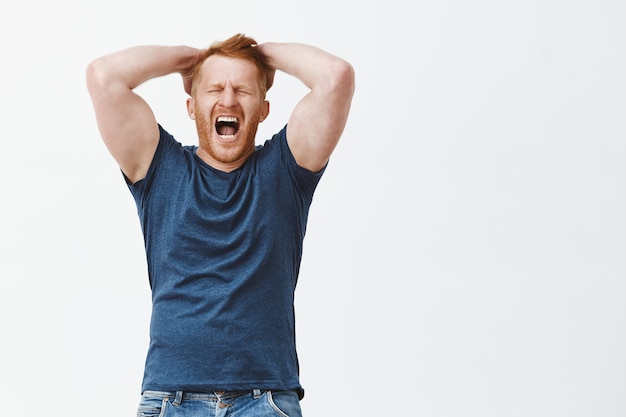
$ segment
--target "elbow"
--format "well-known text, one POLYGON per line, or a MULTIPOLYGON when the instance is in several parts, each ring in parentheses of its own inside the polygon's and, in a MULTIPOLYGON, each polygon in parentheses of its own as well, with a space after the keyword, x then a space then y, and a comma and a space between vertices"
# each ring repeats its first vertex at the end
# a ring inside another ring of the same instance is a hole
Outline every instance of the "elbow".
POLYGON ((345 96, 352 97, 355 89, 355 71, 352 65, 348 62, 339 58, 332 69, 332 90, 339 91, 345 96))
POLYGON ((102 58, 97 58, 88 64, 85 71, 85 78, 88 91, 93 94, 106 89, 111 83, 111 76, 110 65, 107 64, 106 59, 102 58))
POLYGON ((85 79, 87 88, 91 94, 100 86, 104 85, 103 78, 104 80, 103 71, 103 67, 101 59, 96 59, 88 64, 85 70, 85 79))

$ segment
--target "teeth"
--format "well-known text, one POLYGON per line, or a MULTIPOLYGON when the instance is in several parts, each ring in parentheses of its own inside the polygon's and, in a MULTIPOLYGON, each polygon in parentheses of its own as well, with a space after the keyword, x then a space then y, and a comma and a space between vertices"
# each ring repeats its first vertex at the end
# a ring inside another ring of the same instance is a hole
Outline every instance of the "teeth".
POLYGON ((237 122, 237 118, 236 117, 228 116, 219 116, 217 119, 218 122, 229 122, 233 123, 237 122))

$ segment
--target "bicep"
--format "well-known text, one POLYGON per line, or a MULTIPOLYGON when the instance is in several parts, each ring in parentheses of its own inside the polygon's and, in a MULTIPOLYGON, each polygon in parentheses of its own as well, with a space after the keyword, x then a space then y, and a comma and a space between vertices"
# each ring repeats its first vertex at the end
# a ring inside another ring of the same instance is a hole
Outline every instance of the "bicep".
POLYGON ((89 83, 89 90, 92 100, 99 130, 106 147, 130 181, 135 182, 144 177, 147 172, 158 143, 159 135, 158 125, 152 111, 147 103, 139 96, 123 85, 114 85, 100 86, 95 83, 89 83))
POLYGON ((290 117, 287 132, 287 139, 290 149, 299 165, 314 172, 321 170, 327 163, 343 132, 347 121, 354 89, 354 74, 351 66, 347 65, 332 82, 327 85, 312 89, 296 106, 290 117))

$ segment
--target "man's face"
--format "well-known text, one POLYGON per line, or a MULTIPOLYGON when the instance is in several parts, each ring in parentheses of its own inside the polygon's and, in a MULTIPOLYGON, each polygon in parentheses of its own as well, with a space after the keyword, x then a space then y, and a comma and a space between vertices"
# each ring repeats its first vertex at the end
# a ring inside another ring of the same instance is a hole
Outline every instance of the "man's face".
POLYGON ((199 138, 199 146, 198 155, 211 166, 224 171, 230 171, 239 167, 254 152, 256 132, 259 124, 269 113, 269 103, 262 98, 258 83, 258 70, 254 64, 240 59, 235 59, 213 54, 202 65, 198 83, 193 97, 188 100, 187 106, 190 117, 195 120, 199 138))

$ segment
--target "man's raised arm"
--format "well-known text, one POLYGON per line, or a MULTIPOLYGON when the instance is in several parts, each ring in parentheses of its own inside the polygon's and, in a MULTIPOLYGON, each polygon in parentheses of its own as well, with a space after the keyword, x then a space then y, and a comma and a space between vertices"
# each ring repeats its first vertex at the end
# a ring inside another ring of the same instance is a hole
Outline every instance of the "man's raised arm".
POLYGON ((287 139, 291 150, 298 164, 303 167, 316 172, 324 167, 343 133, 349 112, 355 86, 355 75, 352 66, 344 60, 313 46, 295 43, 277 43, 267 42, 258 46, 266 57, 271 68, 287 73, 297 78, 310 88, 310 92, 297 104, 290 117, 287 130, 287 139))
POLYGON ((185 46, 137 46, 113 53, 94 60, 88 66, 86 72, 87 87, 93 104, 100 133, 107 147, 121 169, 131 182, 135 182, 145 177, 158 143, 159 135, 157 122, 150 106, 132 90, 147 80, 173 73, 180 73, 183 77, 185 90, 189 93, 191 71, 197 61, 200 50, 185 46))

